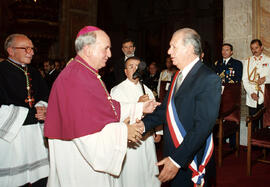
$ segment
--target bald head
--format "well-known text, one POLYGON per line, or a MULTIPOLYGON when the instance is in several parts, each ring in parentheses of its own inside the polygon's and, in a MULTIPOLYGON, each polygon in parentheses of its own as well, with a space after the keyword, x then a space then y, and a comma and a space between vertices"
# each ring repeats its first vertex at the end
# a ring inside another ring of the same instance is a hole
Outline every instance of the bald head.
POLYGON ((200 35, 194 30, 190 28, 184 28, 182 29, 181 29, 175 32, 175 34, 182 34, 183 36, 183 43, 186 47, 189 43, 190 44, 194 47, 194 54, 198 56, 200 56, 202 52, 201 41, 200 35))
POLYGON ((8 57, 14 60, 15 61, 20 63, 24 65, 26 64, 30 64, 32 59, 32 57, 34 54, 34 47, 32 42, 26 35, 22 34, 12 34, 7 37, 7 38, 4 45, 7 52, 8 53, 8 57))
POLYGON ((110 39, 108 35, 102 30, 94 30, 96 31, 87 32, 77 37, 75 41, 75 46, 77 54, 83 58, 88 64, 97 70, 101 69, 101 68, 106 66, 107 59, 108 60, 111 56, 111 50, 110 52, 111 44, 110 39))

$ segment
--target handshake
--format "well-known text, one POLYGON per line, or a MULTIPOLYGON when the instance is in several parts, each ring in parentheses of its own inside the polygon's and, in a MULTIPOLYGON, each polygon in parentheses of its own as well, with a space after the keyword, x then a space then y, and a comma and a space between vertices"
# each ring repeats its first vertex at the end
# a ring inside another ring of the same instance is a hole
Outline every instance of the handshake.
POLYGON ((142 121, 141 120, 137 120, 137 122, 133 124, 129 125, 128 122, 129 122, 129 118, 127 118, 124 122, 126 123, 128 130, 128 141, 130 142, 139 143, 140 139, 141 140, 143 132, 144 132, 144 125, 142 121))
MULTIPOLYGON (((141 139, 145 129, 144 124, 141 120, 137 120, 136 123, 129 125, 129 121, 130 121, 129 117, 125 119, 124 122, 127 126, 128 130, 128 140, 133 142, 138 143, 141 139)), ((152 113, 160 103, 155 101, 156 100, 149 100, 145 102, 144 101, 143 108, 143 113, 152 113)))

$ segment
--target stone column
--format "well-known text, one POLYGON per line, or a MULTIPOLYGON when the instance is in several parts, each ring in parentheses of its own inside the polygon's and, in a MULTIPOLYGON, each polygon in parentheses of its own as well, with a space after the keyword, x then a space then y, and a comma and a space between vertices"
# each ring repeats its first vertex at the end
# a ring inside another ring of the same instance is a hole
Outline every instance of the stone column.
POLYGON ((249 44, 252 39, 252 0, 224 0, 223 3, 224 3, 223 18, 223 34, 224 42, 227 42, 232 44, 234 48, 234 53, 233 57, 240 60, 244 60, 245 59, 251 55, 249 44))
MULTIPOLYGON (((250 42, 252 39, 252 0, 223 0, 223 37, 224 43, 231 43, 234 48, 234 52, 233 57, 242 61, 248 57, 252 55, 250 51, 250 42)), ((247 130, 246 126, 245 119, 247 115, 247 108, 245 104, 245 92, 243 88, 242 90, 241 113, 240 137, 240 145, 247 145, 247 130)))

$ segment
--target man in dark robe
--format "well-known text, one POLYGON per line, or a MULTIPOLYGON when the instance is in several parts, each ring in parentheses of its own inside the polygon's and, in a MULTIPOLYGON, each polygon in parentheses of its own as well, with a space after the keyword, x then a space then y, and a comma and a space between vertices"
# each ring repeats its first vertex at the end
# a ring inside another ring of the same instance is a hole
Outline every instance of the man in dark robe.
POLYGON ((1 151, 0 158, 1 162, 0 163, 0 184, 7 187, 20 186, 30 183, 34 186, 46 186, 46 178, 49 173, 49 165, 47 151, 44 145, 43 132, 42 134, 43 125, 42 120, 45 119, 48 95, 48 89, 45 82, 37 70, 30 65, 34 53, 32 41, 26 36, 21 34, 12 34, 5 40, 5 49, 9 55, 7 59, 0 63, 0 147, 1 151))

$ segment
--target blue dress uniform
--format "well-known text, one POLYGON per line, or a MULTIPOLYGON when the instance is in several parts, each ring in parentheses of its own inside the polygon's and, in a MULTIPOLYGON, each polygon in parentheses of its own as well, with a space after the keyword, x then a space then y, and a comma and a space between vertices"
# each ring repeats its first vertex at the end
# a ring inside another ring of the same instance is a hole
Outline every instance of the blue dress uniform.
POLYGON ((242 69, 242 64, 240 61, 233 58, 230 58, 226 64, 222 61, 224 60, 219 60, 215 62, 215 71, 220 77, 222 81, 222 83, 236 83, 241 82, 242 78, 242 73, 243 67, 242 69))
MULTIPOLYGON (((243 67, 242 62, 231 57, 232 58, 227 59, 225 59, 229 61, 225 64, 223 59, 220 60, 215 62, 215 70, 218 76, 220 76, 221 80, 222 80, 222 84, 229 83, 241 83, 242 77, 243 67)), ((229 138, 230 147, 233 148, 235 147, 236 141, 236 136, 235 134, 230 137, 229 138)))

